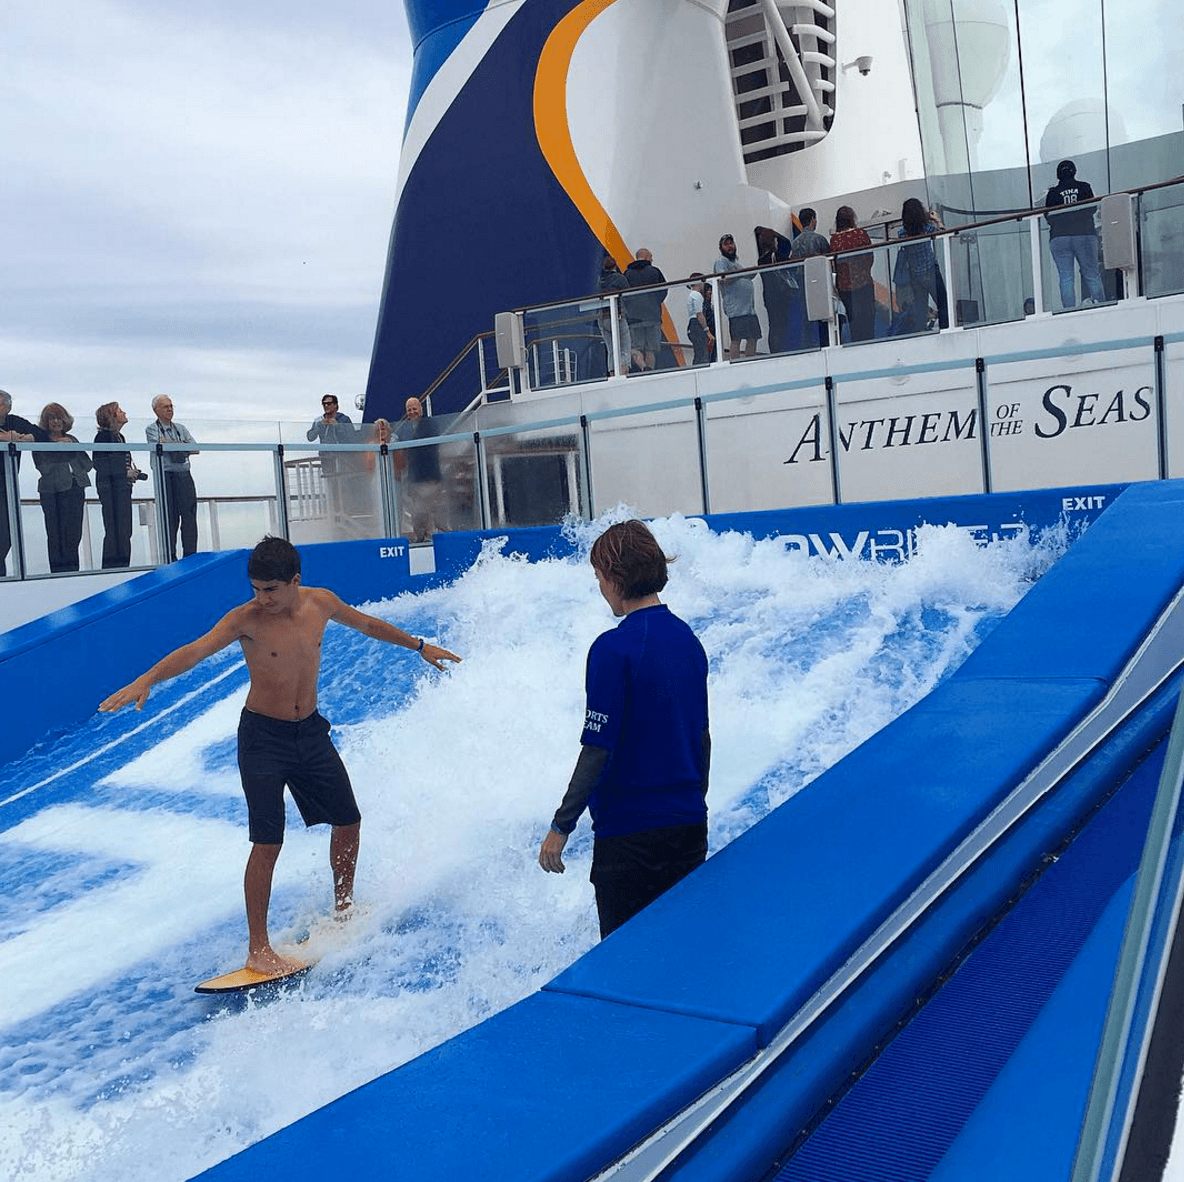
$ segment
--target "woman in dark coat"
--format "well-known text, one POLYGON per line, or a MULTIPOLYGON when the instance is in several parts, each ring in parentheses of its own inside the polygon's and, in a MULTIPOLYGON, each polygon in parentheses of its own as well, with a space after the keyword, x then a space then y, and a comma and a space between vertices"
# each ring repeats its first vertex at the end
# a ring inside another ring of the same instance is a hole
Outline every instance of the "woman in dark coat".
MULTIPOLYGON (((104 531, 102 567, 106 569, 129 567, 131 560, 132 512, 132 486, 141 476, 133 461, 130 451, 96 451, 93 456, 96 489, 102 508, 104 531)), ((99 407, 96 412, 98 428, 93 442, 111 444, 127 442, 120 431, 129 418, 117 402, 110 402, 99 407)))
MULTIPOLYGON (((45 521, 50 570, 55 573, 77 571, 79 567, 79 549, 83 527, 85 488, 91 484, 87 473, 93 467, 86 453, 78 449, 34 451, 34 462, 40 473, 38 491, 45 521)), ((79 441, 69 433, 75 420, 61 404, 50 403, 43 409, 39 424, 48 434, 51 443, 75 444, 79 441)))

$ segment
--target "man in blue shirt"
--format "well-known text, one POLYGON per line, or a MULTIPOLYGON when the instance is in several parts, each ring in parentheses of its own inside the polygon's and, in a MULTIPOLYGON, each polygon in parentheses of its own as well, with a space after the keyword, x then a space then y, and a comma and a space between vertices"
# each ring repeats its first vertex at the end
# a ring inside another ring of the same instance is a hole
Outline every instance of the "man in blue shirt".
POLYGON ((649 529, 639 520, 611 526, 593 545, 590 557, 603 596, 621 623, 595 640, 588 654, 586 677, 587 704, 580 755, 566 794, 539 852, 539 863, 546 872, 564 873, 562 851, 585 806, 591 814, 595 838, 591 879, 594 884, 602 939, 705 861, 707 849, 707 791, 710 756, 706 652, 689 626, 666 608, 657 596, 667 583, 667 559, 649 529))

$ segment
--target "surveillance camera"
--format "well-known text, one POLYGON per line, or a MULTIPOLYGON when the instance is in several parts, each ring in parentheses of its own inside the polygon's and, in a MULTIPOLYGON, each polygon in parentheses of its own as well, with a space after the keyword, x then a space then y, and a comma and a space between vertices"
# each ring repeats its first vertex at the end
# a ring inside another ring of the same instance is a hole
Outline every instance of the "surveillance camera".
POLYGON ((873 60, 871 56, 867 55, 863 55, 856 58, 856 65, 860 74, 865 76, 870 74, 873 60))

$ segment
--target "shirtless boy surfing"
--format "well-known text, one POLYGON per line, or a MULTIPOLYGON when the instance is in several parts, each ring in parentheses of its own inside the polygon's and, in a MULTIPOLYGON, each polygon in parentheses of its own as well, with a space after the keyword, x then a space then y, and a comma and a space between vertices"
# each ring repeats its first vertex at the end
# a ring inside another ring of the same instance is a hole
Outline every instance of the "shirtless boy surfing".
POLYGON ((238 731, 238 761, 248 812, 251 848, 244 879, 249 945, 246 968, 269 974, 282 974, 304 966, 275 952, 268 941, 267 918, 274 868, 284 839, 284 786, 289 787, 306 825, 331 824, 330 860, 337 913, 351 908, 361 818, 346 770, 329 737, 329 724, 317 711, 317 690, 323 633, 331 619, 373 638, 416 651, 434 668, 443 669, 443 661, 460 662, 456 655, 349 606, 329 590, 301 586, 299 552, 283 538, 267 537, 254 548, 247 567, 255 598, 225 615, 207 634, 169 654, 133 682, 102 701, 100 711, 113 712, 132 702, 141 710, 154 685, 178 676, 238 640, 249 670, 250 688, 238 731))

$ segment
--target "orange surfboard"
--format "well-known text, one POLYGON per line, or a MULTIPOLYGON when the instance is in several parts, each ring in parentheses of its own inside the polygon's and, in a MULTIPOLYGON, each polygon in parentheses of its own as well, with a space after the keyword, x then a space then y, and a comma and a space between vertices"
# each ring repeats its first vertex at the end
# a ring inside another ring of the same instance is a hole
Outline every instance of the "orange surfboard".
POLYGON ((195 986, 195 992, 201 994, 218 994, 242 992, 260 986, 272 983, 292 980, 304 975, 311 970, 313 964, 303 964, 299 967, 276 974, 269 974, 245 968, 207 980, 195 986))

